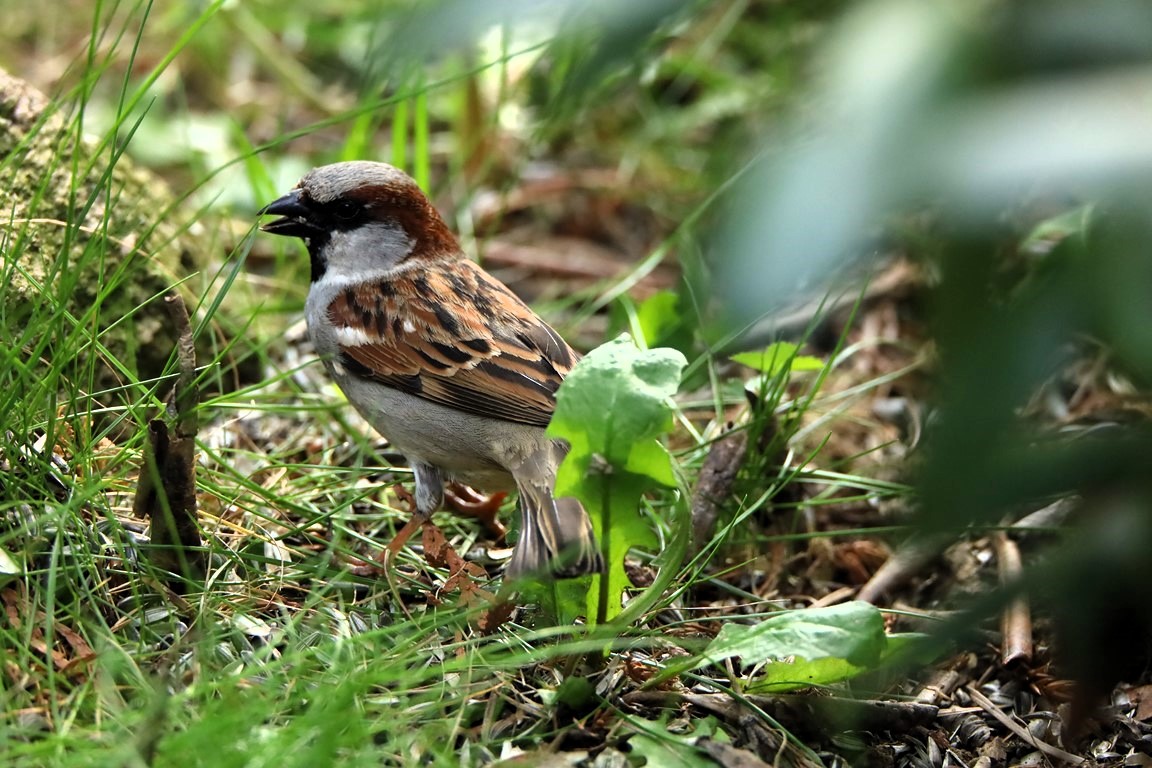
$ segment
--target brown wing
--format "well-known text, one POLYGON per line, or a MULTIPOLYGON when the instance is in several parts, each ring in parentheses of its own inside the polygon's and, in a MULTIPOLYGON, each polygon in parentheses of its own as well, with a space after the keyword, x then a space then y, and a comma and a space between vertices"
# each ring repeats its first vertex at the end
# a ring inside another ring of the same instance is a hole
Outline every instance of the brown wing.
POLYGON ((330 304, 328 312, 340 344, 339 362, 352 373, 468 413, 545 427, 555 408, 555 391, 578 357, 561 338, 507 288, 468 260, 452 261, 450 270, 410 271, 382 281, 346 289, 330 304))

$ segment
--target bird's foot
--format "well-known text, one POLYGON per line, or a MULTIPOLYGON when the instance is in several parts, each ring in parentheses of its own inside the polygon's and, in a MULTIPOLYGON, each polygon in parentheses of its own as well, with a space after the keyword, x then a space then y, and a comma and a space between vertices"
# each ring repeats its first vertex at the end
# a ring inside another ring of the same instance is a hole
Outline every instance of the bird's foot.
POLYGON ((469 486, 456 482, 449 482, 445 489, 445 502, 450 509, 463 515, 476 518, 483 524, 487 532, 499 541, 507 535, 507 528, 499 520, 497 516, 507 496, 506 492, 498 492, 488 495, 480 493, 469 486))

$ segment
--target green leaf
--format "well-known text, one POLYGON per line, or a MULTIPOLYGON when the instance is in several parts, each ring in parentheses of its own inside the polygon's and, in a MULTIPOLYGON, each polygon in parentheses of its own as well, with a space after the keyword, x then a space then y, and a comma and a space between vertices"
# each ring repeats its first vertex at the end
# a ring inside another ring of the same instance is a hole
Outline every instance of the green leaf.
POLYGON ((662 346, 685 350, 691 346, 693 337, 691 326, 681 305, 681 298, 677 293, 670 291, 658 291, 646 299, 636 307, 636 326, 649 347, 662 346))
POLYGON ((761 676, 749 683, 745 689, 750 693, 776 693, 817 686, 826 686, 850 679, 868 670, 871 667, 855 665, 842 658, 827 657, 810 660, 798 658, 792 661, 770 663, 763 670, 761 676))
POLYGON ((556 701, 561 703, 571 711, 578 713, 586 713, 594 710, 599 700, 595 692, 595 684, 588 678, 573 675, 565 678, 556 690, 556 701))
MULTIPOLYGON (((567 377, 557 394, 557 407, 548 429, 549 436, 565 438, 572 445, 571 456, 595 457, 614 467, 651 469, 656 461, 653 440, 671 429, 673 411, 667 400, 677 389, 681 372, 687 363, 682 353, 669 349, 639 350, 626 334, 591 351, 567 377)), ((661 483, 671 474, 660 469, 651 477, 661 483)))
POLYGON ((678 734, 670 732, 665 721, 644 720, 636 718, 626 718, 626 723, 637 730, 628 740, 631 755, 644 759, 646 768, 715 768, 716 762, 699 750, 696 743, 703 738, 714 738, 721 741, 728 741, 727 737, 714 718, 710 716, 694 721, 691 734, 678 734))
POLYGON ((659 291, 648 298, 638 305, 636 310, 637 324, 644 335, 644 339, 650 343, 658 343, 658 340, 679 325, 681 319, 678 310, 679 297, 671 291, 659 291))
POLYGON ((634 548, 654 549, 659 543, 649 524, 640 513, 642 495, 654 485, 650 480, 626 471, 592 478, 581 488, 596 498, 596 502, 586 502, 605 559, 606 573, 592 577, 592 586, 585 599, 589 621, 593 624, 601 624, 615 617, 621 611, 623 594, 632 585, 623 565, 629 550, 634 548))
POLYGON ((15 577, 24 574, 24 569, 18 564, 16 560, 3 549, 0 549, 0 585, 3 585, 15 577))
POLYGON ((881 666, 926 666, 932 664, 939 658, 942 651, 941 643, 930 634, 922 633, 895 633, 887 635, 884 652, 880 662, 881 666))
POLYGON ((619 613, 623 591, 630 586, 622 565, 630 547, 654 547, 656 538, 639 512, 643 494, 658 487, 673 487, 676 483, 671 457, 657 439, 673 427, 673 410, 668 398, 676 391, 686 360, 679 351, 668 349, 639 350, 626 334, 593 350, 577 364, 558 391, 556 409, 547 434, 567 440, 572 449, 558 471, 555 495, 579 497, 590 514, 606 560, 607 574, 595 577, 588 593, 588 614, 590 621, 602 623, 619 613))
POLYGON ((826 685, 848 679, 879 664, 887 644, 881 612, 874 606, 859 600, 832 607, 789 611, 767 619, 754 626, 726 624, 702 655, 697 666, 739 656, 745 665, 767 663, 762 677, 751 685, 756 690, 772 689, 777 691, 816 685, 826 685))
POLYGON ((795 372, 821 370, 826 363, 818 357, 798 355, 799 345, 786 342, 776 342, 759 351, 740 353, 731 356, 732 360, 769 375, 776 375, 784 371, 795 372))
POLYGON ((1095 206, 1090 204, 1077 207, 1045 220, 1036 225, 1023 241, 1020 246, 1021 251, 1036 255, 1044 255, 1052 251, 1056 245, 1070 237, 1083 237, 1087 232, 1095 214, 1095 206))

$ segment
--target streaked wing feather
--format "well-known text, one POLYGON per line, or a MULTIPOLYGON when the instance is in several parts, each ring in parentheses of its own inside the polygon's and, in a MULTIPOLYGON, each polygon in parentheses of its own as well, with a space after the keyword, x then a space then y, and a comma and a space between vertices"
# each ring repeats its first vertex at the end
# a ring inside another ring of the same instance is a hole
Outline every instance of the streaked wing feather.
POLYGON ((453 262, 451 269, 404 273, 379 284, 352 287, 339 294, 329 307, 329 316, 337 330, 345 326, 371 329, 363 337, 349 332, 340 347, 340 361, 351 372, 464 412, 545 427, 555 407, 554 393, 577 358, 568 345, 516 296, 470 261, 453 262))

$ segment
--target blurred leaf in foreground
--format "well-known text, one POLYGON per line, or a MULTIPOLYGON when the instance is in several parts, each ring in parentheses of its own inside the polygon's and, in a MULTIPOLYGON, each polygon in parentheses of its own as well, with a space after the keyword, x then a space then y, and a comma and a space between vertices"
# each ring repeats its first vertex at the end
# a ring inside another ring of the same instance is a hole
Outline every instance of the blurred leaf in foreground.
POLYGON ((1017 4, 991 15, 981 5, 888 0, 857 4, 826 48, 827 76, 813 102, 822 105, 813 118, 791 130, 792 140, 783 146, 770 146, 733 195, 730 222, 719 245, 724 256, 717 279, 734 327, 748 326, 800 293, 816 292, 849 261, 873 252, 878 225, 896 211, 933 206, 935 217, 962 232, 987 233, 1003 223, 1004 213, 1029 198, 1105 201, 1124 207, 1147 200, 1152 181, 1152 114, 1143 100, 1152 77, 1152 2, 1092 4, 1056 1, 1017 4))
POLYGON ((657 439, 673 427, 673 409, 667 399, 676 392, 686 360, 680 352, 668 349, 639 350, 626 334, 590 352, 572 371, 557 394, 557 407, 547 434, 569 441, 572 449, 557 473, 556 496, 575 496, 583 502, 592 519, 605 556, 607 573, 593 578, 594 588, 588 592, 588 618, 601 624, 620 612, 621 598, 628 583, 623 567, 625 555, 632 546, 653 547, 656 543, 649 527, 639 514, 642 494, 659 486, 673 487, 677 484, 670 455, 657 439))
POLYGON ((811 100, 820 107, 786 147, 773 147, 735 193, 731 224, 724 234, 718 282, 735 331, 750 328, 797 291, 817 290, 850 259, 872 253, 878 230, 895 214, 928 214, 927 231, 908 244, 910 251, 930 261, 935 285, 928 299, 938 369, 932 415, 919 450, 917 517, 929 530, 954 532, 1011 518, 1062 497, 1079 496, 1086 512, 1080 528, 1025 583, 1066 620, 1059 643, 1068 669, 1098 697, 1145 667, 1141 653, 1152 633, 1152 564, 1146 554, 1152 540, 1147 510, 1152 509, 1152 426, 1145 410, 1129 407, 1152 386, 1152 263, 1147 245, 1152 239, 1152 115, 1147 98, 1152 78, 1152 2, 1089 4, 1059 0, 1006 4, 991 14, 984 5, 887 0, 857 4, 828 48, 827 83, 811 100), (1092 379, 1075 381, 1075 389, 1124 407, 1081 409, 1052 382, 1065 381, 1076 359, 1095 354, 1094 364, 1127 383, 1103 386, 1092 379), (1028 237, 1026 220, 1047 214, 1049 224, 1028 237), (1037 407, 1041 392, 1053 406, 1037 407))
POLYGON ((759 351, 740 353, 730 356, 733 361, 752 368, 770 376, 775 375, 785 370, 789 372, 814 371, 821 370, 825 364, 820 358, 797 354, 800 346, 787 342, 776 342, 759 351))

